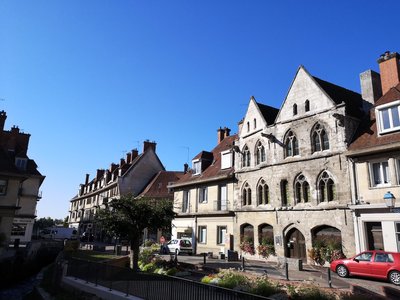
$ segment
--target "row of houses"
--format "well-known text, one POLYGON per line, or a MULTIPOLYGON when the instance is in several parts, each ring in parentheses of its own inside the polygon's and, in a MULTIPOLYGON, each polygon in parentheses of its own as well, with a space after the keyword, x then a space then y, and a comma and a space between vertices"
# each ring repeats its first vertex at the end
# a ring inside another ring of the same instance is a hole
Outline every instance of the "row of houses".
POLYGON ((91 217, 97 208, 105 207, 108 199, 129 192, 139 198, 144 192, 157 186, 164 191, 163 197, 173 199, 177 216, 172 223, 171 234, 177 238, 191 238, 196 253, 208 252, 221 253, 236 251, 245 256, 258 255, 260 245, 271 245, 278 256, 307 260, 311 249, 322 243, 348 255, 367 249, 382 249, 400 252, 400 213, 395 198, 400 196, 400 75, 399 54, 386 52, 378 60, 380 75, 370 69, 360 75, 362 94, 359 94, 311 75, 304 67, 300 66, 279 109, 262 103, 251 97, 245 115, 238 125, 237 134, 231 134, 230 128, 218 128, 217 133, 217 146, 210 151, 202 151, 193 158, 191 169, 186 165, 183 172, 171 172, 172 177, 159 183, 156 178, 165 171, 155 152, 155 143, 146 142, 141 156, 134 150, 118 164, 112 164, 109 170, 98 170, 96 178, 90 181, 87 175, 84 185, 80 186, 78 195, 71 200, 70 225, 84 229, 91 228, 91 217))
POLYGON ((25 243, 31 240, 34 222, 36 215, 36 206, 41 197, 40 187, 45 178, 38 170, 38 168, 34 160, 29 158, 27 154, 30 136, 30 134, 23 133, 17 126, 13 126, 10 130, 4 130, 7 114, 3 109, 0 113, 0 253, 3 246, 7 246, 10 241, 25 243))

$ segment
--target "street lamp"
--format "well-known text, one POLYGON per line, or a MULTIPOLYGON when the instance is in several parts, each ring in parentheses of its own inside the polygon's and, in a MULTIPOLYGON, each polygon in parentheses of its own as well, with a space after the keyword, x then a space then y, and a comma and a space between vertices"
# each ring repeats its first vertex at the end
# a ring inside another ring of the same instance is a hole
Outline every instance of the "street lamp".
POLYGON ((383 198, 387 207, 392 211, 392 210, 395 206, 395 201, 396 199, 394 195, 389 191, 386 193, 385 194, 383 198))

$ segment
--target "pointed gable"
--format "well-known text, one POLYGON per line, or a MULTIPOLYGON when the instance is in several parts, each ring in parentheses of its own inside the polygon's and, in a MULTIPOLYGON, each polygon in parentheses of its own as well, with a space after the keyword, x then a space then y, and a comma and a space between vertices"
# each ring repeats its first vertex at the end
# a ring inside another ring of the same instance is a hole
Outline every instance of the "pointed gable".
POLYGON ((302 65, 298 69, 277 117, 275 122, 284 122, 292 120, 294 118, 307 114, 312 114, 318 111, 323 111, 332 108, 335 104, 328 95, 302 65), (305 110, 307 100, 309 104, 308 111, 305 110), (294 108, 296 105, 296 112, 294 108))
POLYGON ((239 135, 243 137, 261 130, 266 126, 273 124, 277 115, 279 110, 276 108, 256 102, 254 96, 251 96, 249 104, 245 116, 242 122, 242 126, 239 135))

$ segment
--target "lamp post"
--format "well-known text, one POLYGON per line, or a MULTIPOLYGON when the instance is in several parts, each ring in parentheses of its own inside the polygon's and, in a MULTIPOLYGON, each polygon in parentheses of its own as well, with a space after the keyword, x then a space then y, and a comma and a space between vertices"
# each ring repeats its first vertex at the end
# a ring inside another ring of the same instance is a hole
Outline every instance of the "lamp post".
POLYGON ((395 201, 396 199, 394 195, 389 191, 384 195, 384 197, 383 198, 387 207, 389 208, 390 212, 392 212, 394 207, 395 207, 395 201))

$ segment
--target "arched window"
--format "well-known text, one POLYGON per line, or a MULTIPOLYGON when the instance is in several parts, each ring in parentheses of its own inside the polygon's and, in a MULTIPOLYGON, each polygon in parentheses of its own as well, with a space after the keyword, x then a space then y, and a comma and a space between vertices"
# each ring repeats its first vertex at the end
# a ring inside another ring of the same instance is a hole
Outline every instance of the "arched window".
POLYGON ((297 113, 297 104, 293 104, 293 116, 297 115, 298 111, 297 113))
POLYGON ((318 183, 319 194, 320 198, 319 197, 320 202, 327 202, 331 201, 336 200, 336 187, 331 175, 326 171, 324 171, 320 176, 318 183))
POLYGON ((242 153, 242 166, 245 167, 249 167, 250 165, 251 160, 250 153, 248 146, 247 145, 243 148, 242 153))
POLYGON ((247 122, 247 132, 251 131, 250 130, 250 122, 247 122))
POLYGON ((264 205, 269 203, 269 188, 265 181, 265 180, 262 179, 259 184, 258 187, 257 191, 258 193, 257 195, 258 203, 256 204, 260 205, 264 205))
POLYGON ((310 187, 304 175, 300 174, 295 180, 295 195, 296 203, 300 203, 302 202, 306 203, 309 202, 310 198, 310 187))
POLYGON ((313 152, 316 152, 325 150, 329 149, 329 141, 328 136, 323 126, 317 123, 314 127, 312 131, 311 140, 312 138, 312 148, 313 152))
POLYGON ((305 112, 311 111, 310 110, 310 104, 309 100, 306 100, 305 103, 305 112))
POLYGON ((257 125, 256 117, 255 119, 254 117, 253 124, 254 129, 256 129, 257 125))
POLYGON ((246 183, 242 191, 242 206, 251 205, 251 189, 248 183, 246 183))
POLYGON ((296 137, 292 131, 289 131, 286 136, 285 143, 285 155, 286 157, 290 157, 294 156, 299 155, 299 150, 298 141, 296 137))
POLYGON ((265 148, 260 141, 256 144, 256 150, 255 148, 256 154, 256 164, 258 165, 263 162, 265 161, 265 148))

